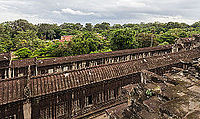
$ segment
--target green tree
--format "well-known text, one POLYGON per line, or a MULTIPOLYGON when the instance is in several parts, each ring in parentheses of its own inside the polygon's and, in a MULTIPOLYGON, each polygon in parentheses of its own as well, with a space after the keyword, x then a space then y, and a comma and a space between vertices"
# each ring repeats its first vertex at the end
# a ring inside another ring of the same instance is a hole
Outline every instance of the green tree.
POLYGON ((86 23, 85 26, 85 30, 90 31, 92 31, 93 27, 94 26, 90 23, 86 23))
POLYGON ((83 25, 79 23, 77 23, 74 25, 75 29, 76 30, 77 30, 81 31, 83 27, 83 25))
POLYGON ((96 51, 98 50, 105 49, 106 45, 106 40, 102 37, 99 35, 95 33, 91 32, 85 32, 83 33, 79 35, 78 35, 72 39, 71 45, 73 54, 75 55, 86 54, 90 54, 88 53, 96 51))
POLYGON ((160 43, 167 42, 170 44, 171 44, 175 43, 175 39, 179 37, 174 33, 167 32, 161 35, 160 36, 159 40, 160 39, 159 41, 160 43))
POLYGON ((55 31, 53 30, 48 30, 47 32, 48 36, 47 34, 48 38, 48 39, 53 40, 56 35, 55 31))
POLYGON ((113 32, 111 37, 110 40, 111 45, 110 45, 112 50, 119 50, 128 49, 137 48, 138 46, 138 44, 135 38, 135 31, 125 28, 127 29, 120 29, 113 32))
POLYGON ((60 37, 59 34, 61 30, 57 24, 53 24, 41 23, 43 24, 38 24, 37 27, 38 27, 38 31, 37 34, 40 39, 47 39, 52 40, 52 39, 60 37))
POLYGON ((158 44, 161 45, 169 45, 169 43, 165 41, 165 42, 158 44))
POLYGON ((126 28, 131 28, 135 27, 135 24, 134 24, 128 23, 130 24, 124 24, 123 27, 126 28))
POLYGON ((190 25, 195 28, 199 28, 200 26, 200 21, 196 22, 194 24, 190 25))
POLYGON ((15 37, 13 36, 19 33, 16 32, 20 31, 24 31, 24 32, 32 30, 33 31, 37 32, 37 27, 31 23, 30 24, 27 20, 21 19, 17 19, 19 20, 4 22, 3 24, 11 29, 9 30, 11 31, 9 31, 11 35, 11 37, 15 37))
POLYGON ((82 30, 83 27, 84 26, 79 23, 73 24, 75 23, 64 23, 60 25, 61 30, 62 29, 66 29, 77 30, 82 30))
POLYGON ((80 31, 76 30, 67 29, 63 29, 60 33, 60 36, 64 36, 73 35, 77 35, 81 33, 80 31))
POLYGON ((138 43, 139 46, 138 47, 142 48, 146 47, 150 47, 158 45, 158 43, 157 43, 155 35, 151 33, 140 33, 136 35, 136 39, 138 43))
POLYGON ((22 48, 20 49, 15 52, 15 55, 19 57, 20 58, 27 58, 31 56, 31 50, 28 48, 22 48))
POLYGON ((19 34, 15 35, 14 40, 14 44, 17 50, 18 49, 25 47, 28 47, 32 49, 34 49, 35 43, 34 45, 35 41, 37 41, 38 38, 35 31, 31 31, 27 30, 26 32, 22 31, 20 31, 16 32, 19 34))
POLYGON ((111 27, 114 29, 119 29, 124 28, 120 25, 122 24, 115 24, 111 27))
POLYGON ((101 32, 105 30, 109 30, 110 28, 110 24, 106 22, 104 22, 100 24, 96 24, 94 27, 94 28, 97 32, 101 32))
POLYGON ((11 37, 10 30, 9 26, 8 28, 5 24, 0 24, 0 54, 2 52, 6 52, 10 51, 13 47, 13 43, 11 37))

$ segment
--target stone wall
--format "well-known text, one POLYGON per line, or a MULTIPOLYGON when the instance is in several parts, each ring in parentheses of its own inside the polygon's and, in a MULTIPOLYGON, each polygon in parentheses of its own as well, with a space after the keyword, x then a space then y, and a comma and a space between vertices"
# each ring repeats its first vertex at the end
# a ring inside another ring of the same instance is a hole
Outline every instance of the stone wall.
MULTIPOLYGON (((200 49, 193 49, 193 50, 162 55, 163 56, 157 56, 144 58, 118 63, 104 65, 96 67, 92 67, 87 69, 76 70, 69 72, 68 71, 60 73, 54 74, 50 74, 38 76, 33 76, 29 75, 21 77, 1 80, 0 83, 0 87, 1 91, 0 96, 0 112, 7 116, 3 117, 12 117, 17 115, 21 115, 21 110, 28 108, 31 112, 32 118, 50 118, 50 116, 56 118, 61 118, 66 117, 72 118, 85 116, 89 114, 124 102, 127 98, 124 98, 122 88, 130 84, 136 84, 141 82, 141 75, 140 75, 143 70, 150 70, 162 74, 167 70, 171 70, 173 66, 179 66, 180 63, 184 61, 185 62, 200 57, 200 49), (20 101, 20 108, 17 108, 16 111, 12 111, 12 108, 8 108, 10 104, 14 104, 20 101)), ((149 73, 144 71, 143 82, 148 84, 148 77, 144 76, 149 73)), ((31 115, 22 115, 29 119, 30 116, 31 115)), ((30 74, 31 65, 28 68, 30 74)))
POLYGON ((13 61, 7 60, 0 61, 1 65, 0 66, 0 79, 2 79, 14 77, 21 77, 27 75, 27 68, 30 64, 31 68, 31 74, 32 76, 49 74, 54 73, 58 73, 68 71, 78 70, 87 68, 110 64, 123 62, 128 61, 135 60, 148 57, 161 55, 169 53, 171 53, 171 46, 169 45, 167 46, 160 46, 147 48, 133 49, 124 50, 105 53, 89 54, 76 56, 62 57, 49 59, 37 60, 37 58, 28 59, 20 60, 13 61))

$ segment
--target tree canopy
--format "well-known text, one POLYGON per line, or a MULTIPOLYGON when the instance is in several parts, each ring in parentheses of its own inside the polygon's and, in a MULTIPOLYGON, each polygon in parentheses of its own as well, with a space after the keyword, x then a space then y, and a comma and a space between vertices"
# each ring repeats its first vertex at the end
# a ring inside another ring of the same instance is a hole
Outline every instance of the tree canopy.
POLYGON ((15 51, 17 56, 21 58, 32 57, 55 57, 76 55, 92 53, 104 52, 127 49, 148 47, 160 45, 173 44, 177 38, 192 37, 193 34, 200 34, 200 21, 196 22, 191 25, 184 23, 173 22, 163 23, 158 22, 150 23, 145 23, 135 24, 131 23, 125 24, 111 24, 107 22, 98 23, 93 25, 92 23, 86 23, 84 26, 80 23, 64 23, 60 25, 54 24, 43 23, 39 24, 33 24, 23 19, 22 19, 0 23, 0 53, 5 52, 15 51), (70 40, 66 41, 61 41, 56 39, 61 39, 61 36, 70 36, 74 37, 70 40))

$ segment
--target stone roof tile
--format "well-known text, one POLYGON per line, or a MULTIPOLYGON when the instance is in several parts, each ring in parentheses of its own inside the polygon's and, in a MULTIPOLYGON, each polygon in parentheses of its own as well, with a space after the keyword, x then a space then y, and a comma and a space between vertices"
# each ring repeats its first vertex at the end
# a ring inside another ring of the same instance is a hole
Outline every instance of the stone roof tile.
MULTIPOLYGON (((166 54, 162 56, 157 56, 146 58, 145 59, 141 59, 130 61, 120 63, 116 63, 111 65, 105 65, 93 68, 91 68, 83 70, 78 70, 71 72, 66 72, 46 75, 44 76, 35 76, 31 77, 30 81, 31 85, 30 90, 31 88, 31 97, 34 97, 43 95, 53 93, 57 91, 62 91, 81 86, 88 85, 92 83, 96 83, 101 81, 108 80, 133 74, 140 72, 142 72, 142 70, 147 70, 154 69, 158 67, 161 67, 166 66, 172 64, 176 64, 181 62, 181 60, 192 59, 200 57, 200 50, 198 49, 193 49, 195 50, 179 52, 176 53, 166 54), (62 83, 65 82, 65 88, 62 88, 62 83)), ((23 100, 25 98, 24 95, 25 80, 27 80, 26 76, 18 78, 1 80, 0 83, 0 90, 1 88, 0 97, 0 105, 19 100, 23 100)))

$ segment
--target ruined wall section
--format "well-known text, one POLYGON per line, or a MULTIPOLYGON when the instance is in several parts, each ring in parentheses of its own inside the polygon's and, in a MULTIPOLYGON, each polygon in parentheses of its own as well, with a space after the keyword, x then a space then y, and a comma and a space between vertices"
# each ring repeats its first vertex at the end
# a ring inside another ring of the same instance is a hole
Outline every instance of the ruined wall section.
POLYGON ((8 76, 10 68, 9 66, 10 66, 11 61, 11 57, 10 53, 1 53, 0 56, 0 81, 1 79, 10 78, 8 76))
MULTIPOLYGON (((31 87, 28 88, 30 88, 32 97, 44 95, 55 92, 69 89, 79 87, 85 85, 91 84, 111 79, 125 76, 133 74, 141 71, 142 70, 148 70, 155 69, 157 68, 180 63, 181 61, 186 59, 188 60, 200 57, 200 51, 196 49, 193 50, 169 54, 166 54, 162 56, 158 56, 141 59, 130 61, 125 62, 116 64, 106 65, 99 67, 90 68, 85 70, 79 70, 70 72, 66 72, 54 74, 51 74, 43 76, 34 76, 30 79, 31 87)), ((25 80, 27 79, 27 75, 23 77, 6 79, 0 81, 0 87, 2 90, 0 94, 0 105, 5 104, 11 102, 15 100, 24 100, 23 91, 25 80)))
POLYGON ((186 38, 182 38, 176 39, 175 43, 172 47, 172 52, 186 51, 189 50, 200 47, 200 35, 198 34, 194 35, 192 36, 194 37, 186 38))
POLYGON ((49 59, 37 60, 37 58, 27 59, 22 60, 10 61, 7 60, 6 62, 11 62, 4 67, 2 66, 4 65, 0 65, 0 79, 2 79, 14 77, 21 77, 27 75, 27 71, 29 64, 31 67, 31 75, 33 76, 57 73, 68 71, 72 71, 81 69, 85 69, 90 67, 94 67, 103 65, 116 63, 128 61, 135 60, 148 57, 161 55, 169 53, 171 53, 171 45, 166 45, 168 46, 161 46, 144 48, 134 49, 130 49, 117 51, 109 52, 104 53, 90 54, 75 56, 61 57, 49 59), (10 70, 9 72, 8 74, 8 70, 10 70))
MULTIPOLYGON (((14 116, 14 117, 23 115, 23 107, 32 108, 32 113, 33 117, 42 118, 49 118, 50 114, 54 118, 60 118, 64 117, 68 118, 80 116, 85 114, 94 112, 95 110, 102 109, 117 103, 122 103, 121 90, 122 87, 127 85, 133 83, 141 82, 141 77, 140 73, 145 70, 149 70, 158 69, 164 67, 173 66, 183 61, 188 61, 200 57, 200 49, 192 49, 194 50, 173 53, 160 56, 156 56, 152 57, 142 58, 135 60, 93 67, 87 69, 83 69, 58 73, 54 74, 50 74, 37 76, 25 76, 16 78, 12 78, 4 79, 0 81, 0 112, 5 117, 14 116), (8 105, 17 104, 19 103, 18 108, 13 109, 8 105)), ((144 82, 148 82, 144 77, 144 82)), ((28 67, 30 72, 31 66, 28 67)), ((30 117, 30 115, 26 115, 24 116, 30 117)))

